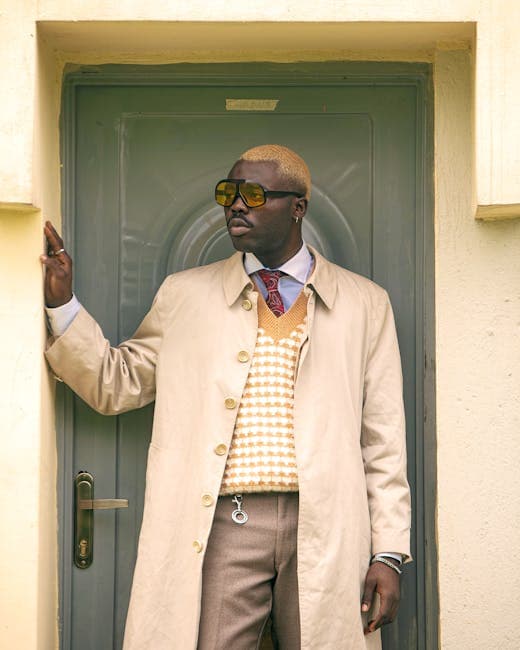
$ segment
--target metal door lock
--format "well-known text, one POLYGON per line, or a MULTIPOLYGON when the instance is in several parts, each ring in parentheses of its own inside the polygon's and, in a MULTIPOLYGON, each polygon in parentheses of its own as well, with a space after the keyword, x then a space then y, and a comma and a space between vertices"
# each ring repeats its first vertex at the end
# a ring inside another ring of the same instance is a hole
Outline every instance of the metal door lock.
POLYGON ((90 473, 82 471, 76 475, 74 482, 75 500, 74 498, 75 512, 74 553, 74 561, 77 568, 86 569, 91 565, 93 560, 94 510, 102 510, 128 507, 128 499, 94 499, 94 478, 90 473))

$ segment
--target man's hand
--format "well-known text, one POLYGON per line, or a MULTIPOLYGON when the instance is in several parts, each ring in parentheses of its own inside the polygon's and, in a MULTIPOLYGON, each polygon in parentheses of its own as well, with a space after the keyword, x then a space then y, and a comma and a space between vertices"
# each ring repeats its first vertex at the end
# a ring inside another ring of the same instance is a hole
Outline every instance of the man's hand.
POLYGON ((369 621, 364 630, 365 634, 373 632, 381 626, 392 622, 397 614, 400 598, 400 577, 398 573, 391 568, 380 562, 374 562, 369 568, 366 576, 361 608, 362 613, 368 612, 372 604, 375 591, 380 595, 380 607, 374 619, 369 621))
POLYGON ((46 269, 44 287, 46 307, 58 307, 70 301, 72 297, 72 261, 70 257, 64 250, 63 241, 54 227, 51 222, 47 221, 44 227, 44 232, 47 242, 47 255, 40 256, 40 260, 46 269))

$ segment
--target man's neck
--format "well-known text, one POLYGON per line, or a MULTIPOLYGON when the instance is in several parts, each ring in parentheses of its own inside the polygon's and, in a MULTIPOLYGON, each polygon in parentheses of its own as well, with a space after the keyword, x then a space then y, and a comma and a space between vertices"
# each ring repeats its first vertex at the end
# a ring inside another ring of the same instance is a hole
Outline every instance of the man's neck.
MULTIPOLYGON (((273 268, 280 268, 284 273, 293 278, 302 284, 306 282, 312 270, 313 262, 313 258, 307 246, 304 242, 301 247, 294 256, 287 260, 284 264, 273 268)), ((265 267, 259 259, 253 253, 246 253, 244 259, 244 268, 247 274, 250 275, 265 267)))
POLYGON ((287 251, 283 255, 275 254, 271 256, 267 255, 267 256, 260 254, 255 254, 255 255, 265 268, 276 269, 280 267, 295 256, 301 249, 303 245, 303 241, 301 239, 297 246, 294 247, 287 251))

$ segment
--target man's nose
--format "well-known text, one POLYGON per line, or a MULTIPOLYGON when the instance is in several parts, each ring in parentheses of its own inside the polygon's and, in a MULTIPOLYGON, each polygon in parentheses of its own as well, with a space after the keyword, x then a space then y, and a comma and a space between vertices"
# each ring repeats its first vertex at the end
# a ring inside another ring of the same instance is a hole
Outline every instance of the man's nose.
POLYGON ((247 205, 242 198, 239 192, 238 191, 232 204, 229 206, 230 210, 237 212, 238 211, 247 212, 249 209, 247 205))

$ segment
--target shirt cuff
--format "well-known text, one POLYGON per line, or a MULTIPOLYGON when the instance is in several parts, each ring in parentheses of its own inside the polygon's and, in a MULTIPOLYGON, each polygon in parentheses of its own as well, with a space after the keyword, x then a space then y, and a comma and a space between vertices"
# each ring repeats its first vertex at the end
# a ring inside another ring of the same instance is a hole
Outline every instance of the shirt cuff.
POLYGON ((49 329, 54 336, 61 336, 68 328, 76 316, 82 306, 74 294, 70 301, 61 306, 53 308, 49 307, 44 307, 47 315, 49 329))
POLYGON ((398 553, 388 552, 384 552, 379 553, 375 553, 374 558, 381 557, 393 559, 399 562, 399 564, 402 564, 403 560, 403 558, 402 554, 398 553))

